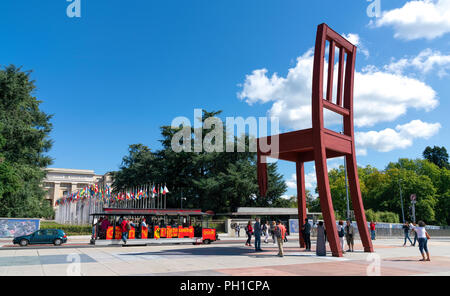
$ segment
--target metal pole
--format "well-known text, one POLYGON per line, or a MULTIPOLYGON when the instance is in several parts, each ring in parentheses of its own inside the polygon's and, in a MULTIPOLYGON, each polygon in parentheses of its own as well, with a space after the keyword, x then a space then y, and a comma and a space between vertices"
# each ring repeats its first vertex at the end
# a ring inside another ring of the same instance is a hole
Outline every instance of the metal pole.
POLYGON ((400 179, 398 180, 400 195, 401 203, 401 207, 402 213, 403 223, 405 223, 405 219, 404 212, 403 204, 402 193, 400 183, 400 179))
POLYGON ((346 158, 344 155, 344 161, 345 179, 346 196, 347 210, 347 220, 351 219, 350 218, 350 214, 349 199, 348 185, 347 176, 347 169, 346 162, 346 158))

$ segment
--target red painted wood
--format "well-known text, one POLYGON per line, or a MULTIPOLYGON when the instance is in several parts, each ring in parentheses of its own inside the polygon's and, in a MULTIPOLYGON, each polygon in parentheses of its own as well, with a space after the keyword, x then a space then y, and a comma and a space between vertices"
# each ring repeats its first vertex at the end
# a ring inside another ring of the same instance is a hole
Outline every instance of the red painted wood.
POLYGON ((299 237, 300 247, 303 248, 305 247, 305 242, 300 230, 301 230, 301 225, 303 225, 306 218, 307 218, 306 201, 306 191, 305 184, 304 167, 304 163, 300 160, 296 162, 296 166, 297 188, 298 215, 299 225, 299 237))
POLYGON ((332 102, 333 81, 334 67, 335 47, 335 41, 331 40, 329 44, 330 44, 329 49, 328 69, 327 94, 327 101, 332 102))
MULTIPOLYGON (((261 196, 266 196, 268 183, 267 176, 267 166, 264 162, 266 156, 296 162, 299 224, 301 225, 306 217, 306 205, 304 171, 304 161, 315 161, 317 182, 321 207, 331 251, 333 256, 342 257, 342 251, 339 241, 328 176, 327 163, 327 158, 346 156, 347 169, 350 191, 357 224, 365 252, 373 252, 373 247, 369 234, 360 189, 357 168, 354 139, 353 112, 353 91, 356 47, 331 29, 325 24, 320 24, 317 30, 314 60, 312 86, 312 129, 296 131, 277 135, 279 139, 279 151, 262 151, 259 144, 262 139, 270 145, 273 136, 258 139, 258 182, 261 196), (324 127, 323 112, 324 107, 343 116, 344 134, 339 134, 324 127), (331 99, 334 65, 334 46, 340 47, 338 74, 338 85, 336 103, 331 99), (323 83, 325 47, 327 39, 330 43, 326 101, 323 97, 323 83), (346 64, 344 68, 344 53, 347 54, 346 64), (343 74, 345 69, 345 80, 343 74)), ((300 236, 300 246, 304 246, 303 238, 300 236)))
POLYGON ((342 96, 343 90, 342 92, 343 84, 344 64, 345 54, 345 50, 344 48, 340 48, 339 55, 339 61, 338 76, 337 95, 337 99, 336 103, 338 106, 342 106, 342 96))

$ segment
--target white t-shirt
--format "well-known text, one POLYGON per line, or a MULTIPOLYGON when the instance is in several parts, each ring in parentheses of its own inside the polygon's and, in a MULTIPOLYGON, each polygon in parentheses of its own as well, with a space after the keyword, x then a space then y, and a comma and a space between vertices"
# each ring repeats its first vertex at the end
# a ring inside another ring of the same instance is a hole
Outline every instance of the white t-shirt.
POLYGON ((416 231, 418 238, 426 238, 426 231, 425 227, 421 227, 413 226, 413 230, 416 231))

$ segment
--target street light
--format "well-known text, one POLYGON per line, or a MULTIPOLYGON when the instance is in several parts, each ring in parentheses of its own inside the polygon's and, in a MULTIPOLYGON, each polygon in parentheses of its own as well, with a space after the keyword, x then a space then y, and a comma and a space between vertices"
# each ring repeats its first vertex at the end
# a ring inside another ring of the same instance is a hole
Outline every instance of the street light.
MULTIPOLYGON (((347 209, 347 220, 350 220, 350 216, 349 199, 348 185, 347 178, 347 171, 346 160, 346 156, 344 156, 344 162, 345 180, 346 195, 347 209)), ((342 132, 341 130, 340 134, 344 134, 343 130, 342 132)))
POLYGON ((346 197, 347 207, 347 220, 350 220, 350 216, 349 199, 348 185, 347 180, 347 171, 346 162, 346 158, 344 155, 344 162, 345 178, 346 197))
POLYGON ((403 204, 402 193, 400 183, 401 179, 399 178, 398 182, 400 195, 401 203, 401 207, 402 213, 403 223, 405 223, 405 219, 404 212, 403 204))

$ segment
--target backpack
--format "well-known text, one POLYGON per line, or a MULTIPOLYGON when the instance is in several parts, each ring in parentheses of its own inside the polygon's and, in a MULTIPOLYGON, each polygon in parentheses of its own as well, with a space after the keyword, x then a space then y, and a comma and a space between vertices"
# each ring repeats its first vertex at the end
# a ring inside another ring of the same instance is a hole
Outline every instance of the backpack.
POLYGON ((345 233, 344 232, 344 227, 341 227, 341 229, 338 234, 340 238, 341 237, 344 237, 345 233))
POLYGON ((130 222, 127 222, 126 227, 126 228, 128 231, 132 229, 131 228, 130 222))
POLYGON ((282 232, 280 227, 278 226, 277 226, 274 231, 275 235, 277 238, 281 238, 282 236, 282 232))

